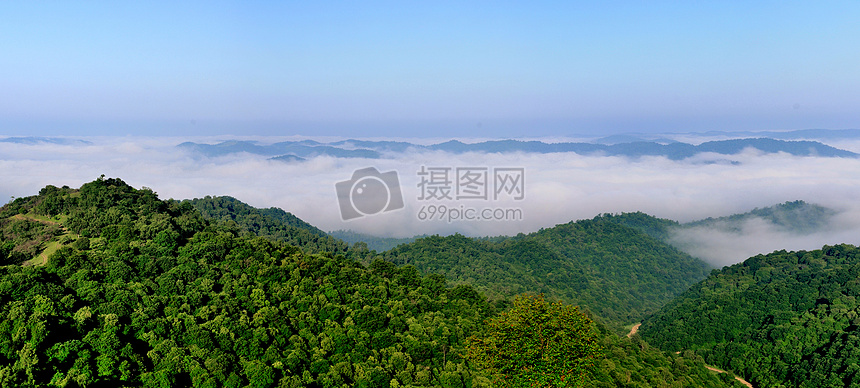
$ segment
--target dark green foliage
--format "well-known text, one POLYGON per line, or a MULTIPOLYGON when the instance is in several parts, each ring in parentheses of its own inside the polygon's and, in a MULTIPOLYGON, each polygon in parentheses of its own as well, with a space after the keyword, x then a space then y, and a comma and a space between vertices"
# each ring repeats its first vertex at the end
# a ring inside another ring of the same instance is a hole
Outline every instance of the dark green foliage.
POLYGON ((190 206, 160 201, 152 190, 146 188, 138 190, 133 188, 118 178, 101 178, 83 185, 79 190, 58 190, 47 188, 42 190, 42 195, 27 198, 27 205, 36 214, 52 216, 61 214, 68 217, 63 225, 72 232, 88 238, 103 238, 107 241, 128 242, 139 239, 150 240, 158 233, 163 232, 174 235, 176 239, 188 238, 203 225, 203 220, 190 206), (47 207, 41 205, 48 202, 56 202, 63 205, 47 207))
MULTIPOLYGON (((206 219, 187 202, 160 201, 150 189, 134 189, 120 180, 102 178, 76 189, 47 187, 38 196, 19 198, 0 209, 5 242, 0 247, 6 258, 25 241, 41 241, 54 247, 45 266, 0 265, 0 374, 0 386, 31 387, 43 386, 92 387, 106 386, 297 387, 369 387, 414 386, 468 387, 491 386, 490 374, 464 360, 466 338, 485 329, 484 322, 512 306, 504 297, 490 303, 482 292, 459 280, 450 285, 443 275, 423 273, 418 267, 377 260, 366 266, 341 255, 306 253, 315 245, 293 246, 280 241, 277 226, 289 222, 289 217, 273 221, 278 215, 247 212, 247 219, 266 220, 254 231, 270 238, 259 237, 233 220, 206 219)), ((715 386, 695 368, 682 380, 680 369, 668 374, 659 368, 661 380, 648 368, 665 364, 660 357, 634 351, 617 358, 603 373, 603 358, 594 383, 613 381, 610 372, 644 377, 635 381, 687 381, 694 386, 715 386)), ((522 238, 482 245, 512 246, 507 261, 520 254, 527 263, 557 253, 540 238, 522 238)), ((599 341, 612 344, 625 341, 600 328, 599 341)), ((298 226, 311 236, 326 238, 298 226)))
POLYGON ((423 271, 444 274, 451 282, 473 284, 490 296, 497 298, 527 292, 539 292, 566 302, 583 306, 605 320, 620 333, 620 326, 640 320, 707 275, 707 265, 644 233, 613 221, 609 215, 593 219, 568 223, 530 234, 506 239, 477 240, 458 235, 443 237, 435 236, 419 239, 410 244, 402 245, 385 253, 385 259, 398 264, 410 264, 423 271))
POLYGON ((315 253, 326 252, 350 256, 352 251, 348 244, 329 236, 319 229, 303 221, 292 214, 277 208, 259 209, 250 206, 234 198, 226 196, 216 197, 208 196, 204 198, 182 201, 189 204, 199 211, 206 219, 230 222, 234 222, 242 230, 263 237, 284 242, 301 248, 307 253, 315 253))
POLYGON ((738 382, 729 374, 718 374, 707 369, 702 358, 691 351, 686 351, 676 355, 672 352, 664 352, 651 346, 636 335, 629 339, 611 335, 603 326, 599 325, 602 353, 595 361, 595 366, 589 381, 583 386, 590 388, 612 388, 619 387, 640 388, 663 387, 729 387, 744 388, 742 384, 738 382))
MULTIPOLYGON (((150 190, 136 190, 115 179, 100 179, 74 191, 62 192, 67 227, 85 235, 60 247, 43 267, 0 266, 0 330, 0 386, 261 386, 351 386, 386 387, 392 384, 419 386, 446 385, 445 381, 460 381, 465 387, 481 381, 481 372, 470 369, 461 356, 464 340, 497 310, 465 285, 449 291, 442 276, 421 274, 413 266, 398 267, 382 262, 370 269, 343 257, 304 253, 296 247, 238 232, 224 223, 206 223, 188 203, 159 201, 150 190)), ((38 196, 23 200, 12 213, 32 214, 45 199, 38 196)), ((3 221, 16 222, 18 215, 3 221)))
POLYGON ((860 359, 860 340, 857 329, 860 324, 860 250, 850 245, 826 246, 822 250, 790 252, 781 251, 753 257, 743 262, 717 271, 670 303, 642 325, 642 335, 651 342, 667 350, 692 349, 704 356, 707 361, 745 376, 756 386, 811 387, 815 386, 846 387, 860 383, 857 364, 860 359))
POLYGON ((205 218, 212 219, 239 221, 242 226, 248 227, 251 232, 260 235, 267 235, 268 229, 275 225, 286 225, 294 228, 303 229, 317 236, 325 237, 327 233, 307 223, 290 213, 278 208, 257 209, 232 197, 226 196, 213 197, 207 196, 199 199, 187 200, 194 208, 198 209, 205 218))
POLYGON ((638 230, 654 238, 664 241, 668 239, 672 230, 680 226, 679 222, 654 217, 642 212, 636 212, 632 213, 605 214, 601 217, 606 220, 630 227, 638 230))

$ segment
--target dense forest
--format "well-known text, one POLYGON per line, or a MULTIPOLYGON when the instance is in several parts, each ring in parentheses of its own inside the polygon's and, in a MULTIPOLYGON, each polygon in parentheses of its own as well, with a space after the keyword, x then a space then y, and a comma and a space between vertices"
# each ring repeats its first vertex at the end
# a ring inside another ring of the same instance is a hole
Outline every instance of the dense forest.
POLYGON ((301 247, 306 252, 328 252, 344 255, 368 265, 379 257, 400 265, 412 265, 423 271, 443 274, 454 284, 473 284, 489 297, 497 299, 526 292, 537 292, 575 304, 592 311, 620 334, 624 325, 639 321, 694 283, 704 278, 709 270, 706 264, 675 249, 659 240, 660 234, 649 236, 651 231, 667 227, 670 222, 640 213, 617 215, 603 215, 594 219, 560 225, 527 235, 481 239, 468 238, 461 235, 443 237, 427 236, 408 243, 408 239, 380 239, 378 243, 398 246, 379 255, 367 251, 368 245, 352 238, 353 246, 334 239, 281 209, 257 209, 230 197, 207 197, 188 201, 208 219, 235 222, 241 230, 301 247))
POLYGON ((480 240, 458 235, 444 237, 434 236, 419 239, 412 243, 399 246, 383 254, 386 260, 403 265, 413 265, 423 271, 443 274, 453 283, 474 285, 490 296, 514 295, 525 292, 540 292, 587 308, 615 329, 641 320, 696 282, 706 277, 709 271, 707 264, 684 253, 641 231, 612 221, 610 216, 600 216, 593 219, 567 223, 526 235, 522 234, 512 238, 480 240))
POLYGON ((281 241, 294 246, 301 247, 305 253, 319 253, 324 252, 347 255, 351 252, 349 244, 328 235, 321 230, 305 222, 292 214, 277 208, 257 209, 229 196, 223 196, 217 197, 207 196, 203 198, 182 201, 189 203, 207 220, 224 221, 229 225, 235 224, 240 230, 265 238, 281 241))
POLYGON ((852 245, 826 246, 820 250, 790 252, 782 251, 753 257, 741 263, 718 270, 667 305, 658 313, 644 322, 640 331, 647 340, 662 349, 670 351, 694 350, 709 362, 743 375, 756 386, 813 387, 853 387, 860 384, 860 333, 857 329, 860 325, 860 250, 852 245))
POLYGON ((302 247, 286 243, 275 224, 256 230, 229 216, 204 215, 187 201, 160 201, 151 189, 134 189, 118 179, 99 179, 76 189, 48 186, 37 195, 14 200, 0 209, 0 290, 0 369, 0 385, 5 387, 190 386, 213 387, 369 387, 430 386, 447 387, 512 386, 685 386, 726 387, 734 384, 728 376, 709 373, 696 355, 673 355, 658 351, 637 338, 620 338, 573 306, 535 296, 488 298, 468 284, 450 284, 444 276, 379 260, 366 265, 342 255, 310 252, 321 248, 314 240, 302 247), (581 345, 554 347, 535 353, 546 341, 581 345), (513 334, 521 341, 504 347, 513 334))

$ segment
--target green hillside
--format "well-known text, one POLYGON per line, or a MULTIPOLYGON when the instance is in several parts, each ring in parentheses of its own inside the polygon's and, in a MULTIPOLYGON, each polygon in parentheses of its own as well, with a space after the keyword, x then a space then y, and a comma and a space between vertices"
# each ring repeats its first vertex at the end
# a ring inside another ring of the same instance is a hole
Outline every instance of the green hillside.
POLYGON ((316 253, 327 252, 335 254, 347 254, 350 250, 350 246, 342 241, 331 237, 321 230, 309 224, 290 213, 278 208, 257 209, 230 196, 207 196, 203 198, 181 201, 189 204, 200 212, 205 219, 235 223, 241 230, 258 236, 280 241, 302 248, 305 253, 316 253))
POLYGON ((469 368, 458 349, 497 310, 467 285, 448 289, 442 276, 420 274, 412 267, 397 268, 383 263, 367 268, 351 260, 316 254, 304 254, 296 247, 236 231, 225 222, 209 223, 188 203, 159 201, 151 190, 137 190, 116 179, 99 179, 76 190, 47 187, 40 196, 20 198, 0 210, 5 222, 22 217, 64 218, 63 225, 80 238, 65 240, 44 266, 0 266, 0 314, 7 318, 0 323, 0 386, 232 386, 240 387, 296 386, 390 386, 392 381, 412 386, 473 386, 489 376, 469 368))
POLYGON ((499 297, 527 292, 539 292, 585 307, 604 320, 618 331, 621 326, 636 322, 657 310, 688 287, 707 276, 709 269, 706 264, 636 229, 622 225, 604 216, 560 225, 530 234, 502 240, 498 242, 468 238, 460 235, 444 237, 434 236, 420 239, 385 252, 385 259, 395 263, 413 265, 423 271, 441 273, 454 283, 472 284, 490 296, 499 297))
MULTIPOLYGON (((36 196, 20 198, 0 208, 0 270, 0 377, 1 387, 473 387, 530 386, 642 387, 669 386, 728 387, 734 384, 729 376, 710 373, 696 355, 674 355, 655 350, 637 338, 620 338, 571 307, 537 303, 512 305, 506 297, 492 302, 470 286, 449 284, 443 275, 421 273, 415 268, 377 260, 366 266, 340 255, 306 253, 271 233, 265 239, 239 227, 237 222, 205 217, 188 202, 160 201, 151 189, 134 189, 118 179, 99 179, 78 189, 47 187, 36 196), (514 329, 522 346, 507 346, 503 365, 491 350, 478 360, 467 349, 478 341, 496 349, 497 323, 518 316, 514 329), (584 348, 556 346, 552 358, 541 355, 544 341, 561 344, 591 344, 584 348), (582 366, 582 375, 570 375, 566 364, 582 366), (47 261, 31 262, 44 254, 47 261), (521 385, 527 380, 544 382, 521 385)), ((516 300, 543 301, 543 297, 516 300)))
POLYGON ((858 362, 860 358, 860 301, 860 250, 852 245, 824 246, 821 250, 791 252, 781 251, 753 257, 741 263, 715 271, 705 280, 694 286, 644 322, 640 332, 651 343, 665 350, 676 351, 691 349, 704 356, 708 362, 741 374, 757 386, 814 387, 852 387, 860 384, 858 362))

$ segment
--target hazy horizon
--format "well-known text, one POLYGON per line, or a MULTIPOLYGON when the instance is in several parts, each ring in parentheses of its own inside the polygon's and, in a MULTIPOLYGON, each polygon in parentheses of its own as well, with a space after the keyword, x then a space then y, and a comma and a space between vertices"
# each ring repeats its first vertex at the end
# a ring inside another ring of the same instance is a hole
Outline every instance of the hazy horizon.
MULTIPOLYGON (((450 153, 438 151, 410 151, 374 159, 317 156, 300 163, 287 163, 270 160, 268 156, 242 153, 208 157, 175 147, 185 140, 215 143, 226 137, 87 137, 91 144, 63 145, 46 143, 26 144, 0 143, 0 170, 7 172, 0 191, 5 198, 34 195, 46 185, 77 187, 102 175, 121 178, 134 187, 151 187, 161 198, 185 199, 229 195, 258 208, 279 207, 326 231, 344 229, 379 236, 404 237, 425 234, 463 234, 476 237, 528 233, 576 220, 592 218, 600 214, 642 211, 654 216, 685 222, 710 217, 720 217, 800 199, 839 211, 832 229, 805 236, 793 235, 762 224, 748 224, 742 234, 728 234, 710 230, 687 234, 700 244, 699 256, 713 263, 723 264, 740 261, 751 255, 779 249, 815 249, 826 243, 860 243, 855 236, 860 229, 860 207, 855 199, 860 195, 860 159, 766 154, 751 149, 735 155, 700 154, 680 161, 653 156, 636 158, 565 153, 450 153), (419 220, 418 213, 424 205, 441 204, 419 200, 420 167, 484 167, 488 169, 520 167, 525 171, 524 199, 501 198, 497 201, 448 201, 443 204, 460 207, 520 209, 522 220, 419 220), (343 221, 334 184, 351 179, 355 170, 375 166, 381 173, 397 171, 405 208, 343 221)), ((860 151, 860 140, 842 140, 838 144, 849 150, 860 151)), ((284 141, 284 137, 253 137, 262 142, 284 141)))

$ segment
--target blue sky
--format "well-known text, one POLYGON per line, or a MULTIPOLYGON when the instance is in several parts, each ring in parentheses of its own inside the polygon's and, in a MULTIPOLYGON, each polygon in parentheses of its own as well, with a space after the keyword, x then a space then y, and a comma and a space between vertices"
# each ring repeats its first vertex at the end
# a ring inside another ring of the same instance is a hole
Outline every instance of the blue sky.
POLYGON ((218 134, 440 137, 444 136, 499 137, 600 135, 627 132, 670 132, 860 127, 859 2, 820 2, 468 2, 238 2, 0 2, 0 135, 199 135, 218 134))

